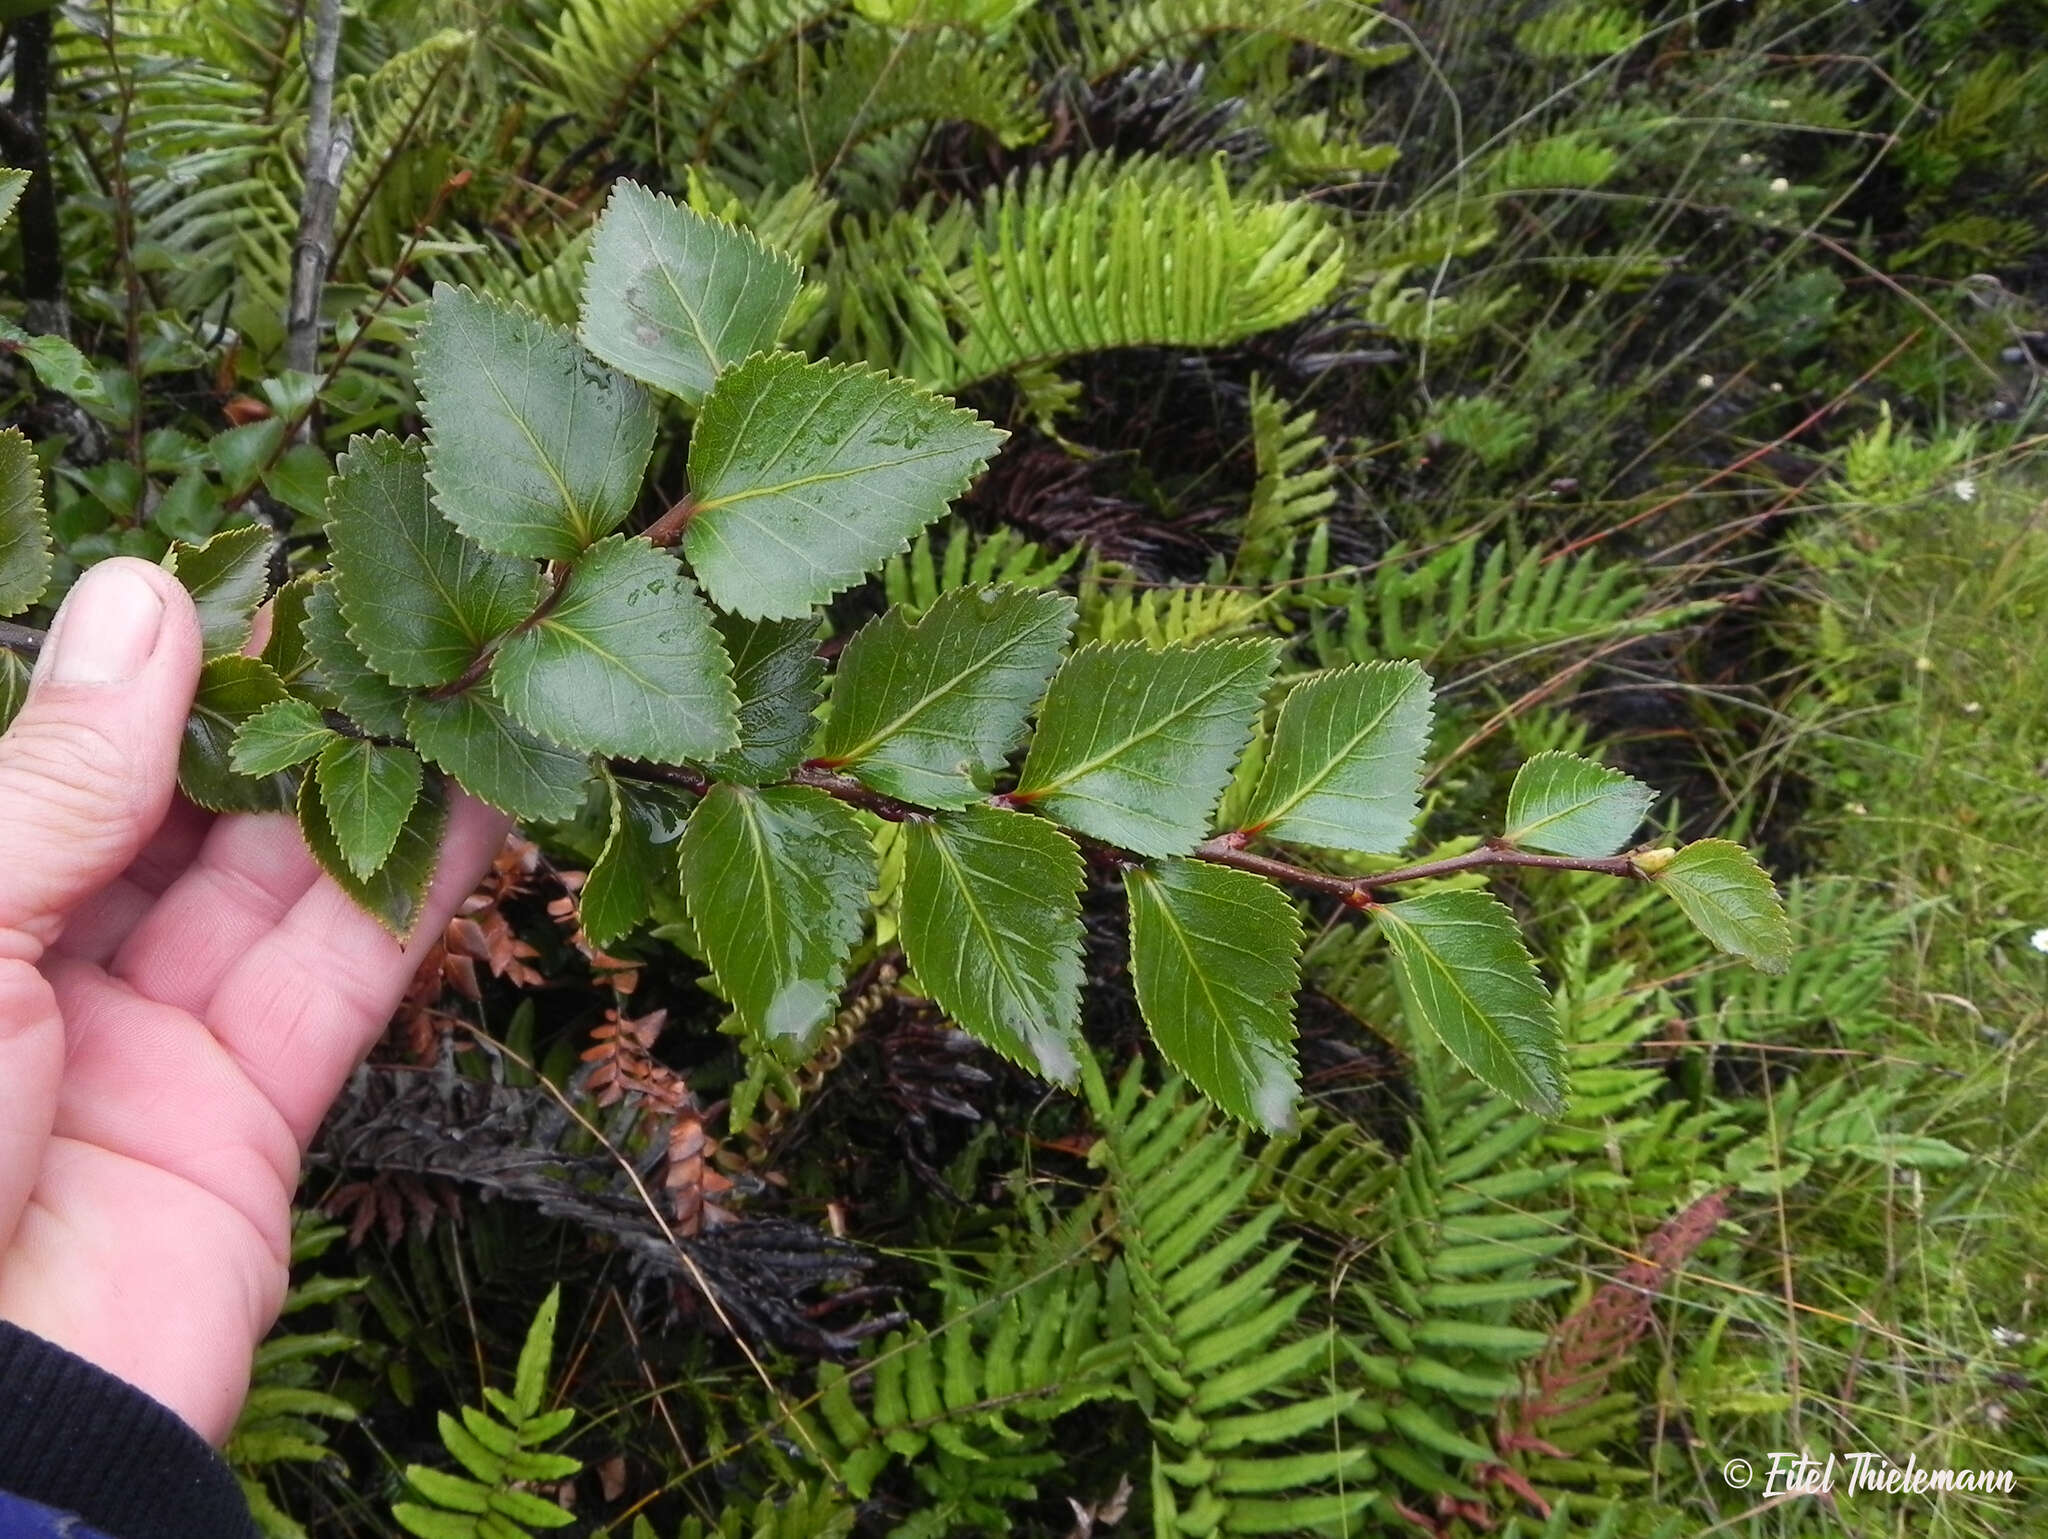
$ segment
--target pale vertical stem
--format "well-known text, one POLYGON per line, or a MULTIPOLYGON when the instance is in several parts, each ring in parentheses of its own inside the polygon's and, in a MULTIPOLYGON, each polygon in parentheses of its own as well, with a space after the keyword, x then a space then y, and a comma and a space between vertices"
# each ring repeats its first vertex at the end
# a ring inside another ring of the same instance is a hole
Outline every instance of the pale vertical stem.
POLYGON ((352 130, 345 117, 337 124, 333 110, 335 63, 342 23, 340 0, 317 0, 303 46, 310 87, 304 182, 299 228, 294 249, 292 283, 287 316, 287 368, 308 374, 317 370, 320 299, 329 264, 343 168, 352 146, 352 130))

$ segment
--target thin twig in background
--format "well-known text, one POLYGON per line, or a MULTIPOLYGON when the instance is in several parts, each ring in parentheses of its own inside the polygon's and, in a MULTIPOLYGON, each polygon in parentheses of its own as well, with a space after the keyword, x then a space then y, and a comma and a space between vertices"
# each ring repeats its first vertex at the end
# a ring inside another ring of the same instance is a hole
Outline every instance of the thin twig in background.
POLYGON ((346 116, 337 121, 333 111, 335 62, 342 22, 340 0, 320 0, 303 52, 310 81, 304 188, 293 258, 292 284, 288 307, 286 364, 290 370, 311 374, 318 360, 320 298, 332 255, 333 233, 341 186, 342 171, 352 147, 353 130, 346 116))

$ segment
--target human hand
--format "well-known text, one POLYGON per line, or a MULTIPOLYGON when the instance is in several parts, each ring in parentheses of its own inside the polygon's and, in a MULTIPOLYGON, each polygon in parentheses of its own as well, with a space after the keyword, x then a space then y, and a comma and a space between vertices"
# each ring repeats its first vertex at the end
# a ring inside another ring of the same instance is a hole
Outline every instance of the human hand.
POLYGON ((173 797, 180 739, 199 673, 200 637, 190 601, 174 578, 140 560, 113 560, 82 577, 56 619, 26 705, 0 742, 0 1196, 0 1316, 98 1365, 163 1402, 214 1443, 225 1439, 246 1393, 252 1353, 272 1323, 286 1289, 291 1199, 303 1150, 350 1071, 378 1036, 419 959, 503 839, 505 821, 482 804, 457 796, 437 883, 411 947, 402 948, 315 866, 289 817, 208 815, 173 797))

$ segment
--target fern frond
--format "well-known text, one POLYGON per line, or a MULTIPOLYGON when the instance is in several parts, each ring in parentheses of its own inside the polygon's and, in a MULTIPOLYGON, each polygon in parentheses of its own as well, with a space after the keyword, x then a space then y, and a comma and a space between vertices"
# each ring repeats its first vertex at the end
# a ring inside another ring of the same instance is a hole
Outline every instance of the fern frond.
POLYGON ((1100 566, 1091 566, 1084 574, 1079 591, 1080 609, 1076 629, 1077 640, 1088 642, 1143 641, 1155 649, 1187 645, 1246 630, 1270 604, 1270 597, 1240 589, 1191 585, 1138 588, 1123 582, 1105 581, 1100 566))
POLYGON ((924 530, 908 551, 891 558, 880 573, 887 602, 921 613, 943 592, 960 587, 979 587, 997 584, 1039 588, 1052 587, 1079 559, 1085 547, 1075 544, 1054 556, 1007 526, 986 535, 977 534, 958 522, 924 530))
POLYGON ((575 119, 581 131, 601 141, 613 137, 659 59, 675 48, 724 0, 564 0, 533 62, 540 80, 535 90, 536 104, 544 115, 565 115, 575 119))
POLYGON ((1250 390, 1250 412, 1254 451, 1258 474, 1231 567, 1233 578, 1246 566, 1270 565, 1281 552, 1291 550, 1298 536, 1336 503, 1335 466, 1327 458, 1328 439, 1314 432, 1316 418, 1313 410, 1289 416, 1286 402, 1255 377, 1250 390))
MULTIPOLYGON (((768 1495, 751 1505, 735 1503, 724 1508, 713 1526, 695 1517, 686 1519, 676 1539, 844 1539, 851 1534, 857 1511, 835 1490, 823 1484, 799 1485, 784 1496, 768 1495)), ((643 1514, 634 1518, 633 1539, 657 1539, 656 1530, 643 1514)))
POLYGON ((1355 0, 1144 0, 1140 3, 1096 8, 1074 7, 1068 13, 1080 31, 1079 50, 1089 77, 1098 79, 1121 72, 1148 58, 1182 56, 1212 38, 1230 35, 1317 48, 1370 68, 1392 63, 1407 55, 1406 44, 1369 45, 1367 39, 1382 26, 1383 18, 1355 0))
POLYGON ((972 123, 1004 148, 1015 148, 1042 136, 1048 124, 1036 105, 1037 89, 1017 52, 990 48, 965 29, 928 27, 902 34, 858 22, 821 49, 800 43, 734 108, 723 141, 727 160, 762 186, 783 186, 809 178, 828 180, 863 143, 907 123, 972 123))
POLYGON ((1359 1404, 1359 1389, 1329 1387, 1335 1339, 1303 1318, 1313 1287, 1283 1282, 1297 1243, 1273 1241, 1283 1208, 1247 1203, 1263 1172, 1235 1131, 1213 1126, 1210 1110, 1175 1081, 1142 1099, 1140 1065, 1134 1065, 1121 1086, 1104 1139, 1123 1252, 1114 1265, 1127 1284, 1154 1443, 1151 1485, 1156 1533, 1253 1533, 1337 1529, 1356 1522, 1374 1500, 1367 1450, 1341 1432, 1341 1419, 1359 1404))
POLYGON ((961 204, 939 214, 930 202, 851 232, 834 271, 843 354, 868 358, 945 390, 1078 354, 1129 346, 1220 347, 1298 319, 1328 299, 1342 276, 1342 243, 1320 210, 1309 204, 1251 197, 1229 187, 1220 158, 1205 168, 1149 157, 1119 162, 1092 155, 1034 167, 989 192, 977 209, 961 204))

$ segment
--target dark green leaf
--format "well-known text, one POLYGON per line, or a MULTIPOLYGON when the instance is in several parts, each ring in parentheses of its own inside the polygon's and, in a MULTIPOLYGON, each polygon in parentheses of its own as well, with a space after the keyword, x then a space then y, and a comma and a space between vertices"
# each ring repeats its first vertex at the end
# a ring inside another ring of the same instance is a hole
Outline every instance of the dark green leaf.
POLYGON ((509 711, 529 729, 566 745, 595 752, 667 762, 713 758, 736 746, 738 725, 728 662, 705 604, 673 558, 642 540, 613 537, 595 545, 575 562, 560 600, 538 624, 511 637, 500 649, 492 671, 496 692, 509 711))
POLYGON ((176 550, 176 575, 193 599, 199 618, 205 657, 214 657, 240 652, 251 638, 255 615, 267 594, 275 537, 266 526, 249 525, 217 533, 202 546, 176 550))
POLYGON ((328 493, 327 531, 332 545, 335 590, 356 646, 378 671, 396 685, 439 685, 457 679, 490 642, 530 615, 540 600, 540 572, 529 559, 491 554, 467 539, 435 509, 428 495, 426 455, 420 443, 381 435, 355 439, 340 460, 328 493))
POLYGON ((1183 854, 1200 842, 1236 759, 1248 738, 1277 658, 1277 642, 1230 640, 1155 652, 1140 642, 1082 647, 1055 674, 1015 795, 1067 826, 1147 856, 1183 854))
POLYGON ((681 831, 686 810, 682 795, 667 788, 616 779, 606 774, 611 817, 607 841, 598 859, 592 865, 581 894, 580 913, 587 938, 596 946, 607 948, 630 933, 652 910, 656 885, 669 881, 677 860, 673 846, 681 831))
POLYGON ((922 987, 970 1034, 1022 1066, 1063 1084, 1073 1084, 1084 1047, 1079 1028, 1081 929, 1078 898, 1084 868, 1073 841, 1042 820, 1019 813, 976 807, 908 824, 901 932, 906 955, 922 987))
POLYGON ((300 787, 296 806, 302 835, 319 865, 345 892, 402 942, 409 939, 420 917, 439 857, 449 809, 446 794, 439 776, 428 777, 387 858, 369 878, 359 877, 346 861, 326 813, 314 776, 307 776, 300 787))
POLYGON ((1131 974, 1141 1011, 1166 1060, 1225 1111, 1272 1134, 1291 1127, 1298 1088, 1293 1019, 1302 928, 1293 904, 1281 890, 1259 876, 1199 861, 1171 859, 1124 873, 1131 918, 1131 974))
POLYGON ((4 732, 11 723, 25 700, 32 674, 31 665, 25 658, 11 649, 0 647, 0 732, 4 732))
POLYGON ((308 599, 321 579, 318 575, 306 575, 288 582, 274 594, 271 601, 269 634, 262 652, 262 660, 289 686, 315 665, 304 632, 308 599))
POLYGON ((305 700, 289 698, 270 703, 243 724, 230 751, 230 767, 237 773, 255 778, 290 769, 320 754, 326 747, 343 740, 325 722, 319 709, 305 700))
POLYGON ((560 1300, 560 1285, 556 1283, 538 1309, 522 1344, 515 1371, 514 1401, 521 1421, 529 1420, 536 1416, 545 1397, 560 1300))
POLYGON ((926 806, 960 807, 983 796, 1022 735, 1027 715, 1044 690, 1070 635, 1076 606, 1069 596, 1011 588, 987 588, 944 593, 915 624, 900 606, 862 628, 846 646, 836 674, 832 710, 820 747, 822 756, 877 791, 926 806))
POLYGON ((1652 789, 1624 774, 1564 752, 1543 752, 1525 762, 1515 777, 1508 797, 1506 842, 1518 846, 1575 857, 1603 857, 1615 854, 1630 842, 1656 796, 1652 789))
POLYGON ((225 494, 231 498, 239 497, 253 488, 264 470, 278 453, 284 439, 285 423, 274 417, 230 427, 215 435, 208 447, 215 465, 220 472, 225 494))
POLYGON ((51 549, 42 500, 41 469, 30 443, 17 427, 0 428, 0 616, 16 614, 38 601, 47 585, 51 567, 51 549))
POLYGON ((1413 662, 1372 662, 1319 675, 1292 688, 1281 709, 1261 780, 1244 819, 1245 826, 1275 839, 1355 853, 1397 852, 1413 833, 1431 718, 1432 690, 1428 676, 1413 662))
POLYGON ((815 790, 798 787, 751 788, 722 783, 710 792, 691 815, 680 840, 680 870, 691 921, 723 994, 756 1041, 801 1051, 836 1008, 847 954, 861 935, 868 894, 877 881, 873 847, 858 818, 842 804, 815 790))
POLYGON ((263 486, 276 501, 309 519, 319 520, 325 517, 328 482, 334 468, 324 450, 314 443, 301 443, 288 448, 262 475, 263 486))
POLYGON ((1676 901, 1690 920, 1719 950, 1742 957, 1764 972, 1781 973, 1788 967, 1791 951, 1791 932, 1784 907, 1771 880, 1746 848, 1729 840, 1709 839, 1687 844, 1652 874, 1654 883, 1676 901))
POLYGON ((181 473, 151 511, 150 524, 161 534, 189 545, 201 545, 216 532, 224 516, 224 507, 220 492, 212 479, 201 471, 194 470, 181 473))
POLYGON ((581 336, 590 351, 634 377, 695 405, 724 369, 774 345, 801 281, 795 262, 737 228, 700 215, 632 182, 617 182, 592 241, 583 294, 581 336))
POLYGON ((180 786, 189 800, 212 811, 278 811, 290 806, 296 777, 286 772, 256 778, 237 773, 230 764, 233 745, 244 724, 264 709, 287 696, 282 682, 259 660, 228 654, 204 663, 196 696, 186 723, 180 757, 180 786))
POLYGON ((721 376, 704 402, 690 442, 689 473, 696 510, 685 535, 685 548, 699 580, 719 606, 753 617, 796 618, 858 581, 939 516, 981 469, 1004 436, 990 425, 911 383, 860 367, 808 362, 793 353, 760 355, 721 376))
POLYGON ((404 737, 407 732, 406 709, 409 696, 373 670, 348 635, 331 579, 323 577, 312 585, 304 599, 305 614, 302 631, 311 665, 302 676, 302 688, 345 713, 364 732, 381 737, 404 737))
POLYGON ((640 386, 590 357, 569 334, 529 314, 445 285, 436 289, 415 351, 423 410, 432 430, 429 457, 432 484, 441 512, 481 546, 509 555, 568 560, 622 523, 635 504, 657 424, 653 401, 640 386))
POLYGON ((574 817, 584 804, 594 773, 588 758, 540 738, 512 719, 492 693, 487 682, 441 700, 417 695, 404 706, 408 734, 421 753, 454 777, 470 794, 521 819, 558 823, 574 817))
POLYGON ((343 858, 357 877, 366 879, 384 863, 419 796, 424 776, 420 759, 411 749, 339 738, 321 752, 316 773, 327 820, 343 858))
POLYGON ((1395 980, 1411 1025, 1431 1031, 1462 1065, 1489 1087, 1528 1110, 1546 1116, 1561 1115, 1566 1095, 1562 1035, 1551 1001, 1509 911, 1489 894, 1476 891, 1449 891, 1406 900, 1375 910, 1374 917, 1391 950, 1395 980))
POLYGON ((800 762, 813 726, 824 668, 818 654, 818 624, 814 617, 762 622, 720 612, 714 620, 732 663, 734 687, 738 698, 740 746, 709 766, 717 777, 761 784, 784 776, 800 762))
POLYGON ((0 343, 6 344, 5 350, 28 364, 44 389, 80 402, 103 403, 107 400, 105 388, 96 370, 78 348, 63 338, 55 335, 32 335, 4 322, 0 322, 0 343))

